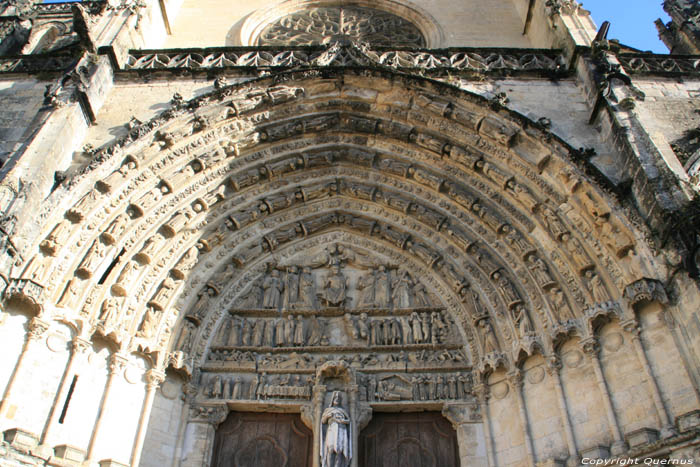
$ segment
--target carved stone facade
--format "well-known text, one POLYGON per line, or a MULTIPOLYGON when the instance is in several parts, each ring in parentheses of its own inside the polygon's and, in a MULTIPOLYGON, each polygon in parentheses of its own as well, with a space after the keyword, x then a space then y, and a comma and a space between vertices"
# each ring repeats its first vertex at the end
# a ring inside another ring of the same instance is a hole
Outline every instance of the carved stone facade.
POLYGON ((216 6, 196 1, 152 3, 125 1, 71 4, 8 3, 0 8, 0 101, 8 109, 0 129, 0 309, 3 361, 0 365, 0 457, 15 465, 230 465, 372 466, 387 458, 402 465, 505 466, 579 465, 583 459, 700 460, 700 381, 698 192, 694 169, 675 157, 680 139, 689 143, 698 84, 697 57, 623 53, 596 32, 586 12, 574 0, 466 2, 458 13, 447 0, 420 7, 400 1, 241 3, 216 6))

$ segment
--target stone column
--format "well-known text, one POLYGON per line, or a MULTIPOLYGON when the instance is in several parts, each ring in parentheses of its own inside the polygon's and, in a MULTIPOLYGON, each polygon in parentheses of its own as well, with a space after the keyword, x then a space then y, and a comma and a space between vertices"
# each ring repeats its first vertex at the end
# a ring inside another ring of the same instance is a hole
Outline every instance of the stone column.
POLYGON ((322 429, 321 418, 327 386, 318 384, 314 386, 313 393, 313 403, 314 411, 313 416, 314 420, 313 441, 313 460, 312 467, 320 467, 321 463, 320 455, 321 449, 321 439, 322 429))
POLYGON ((633 343, 638 359, 649 382, 651 393, 661 424, 661 436, 664 438, 672 437, 676 433, 670 417, 663 402, 660 390, 647 356, 641 337, 641 330, 636 320, 632 319, 622 323, 623 329, 631 334, 633 343))
POLYGON ((180 466, 194 467, 209 466, 211 462, 213 453, 213 447, 216 431, 216 427, 225 420, 230 411, 226 405, 213 406, 193 406, 190 411, 190 417, 186 428, 183 442, 182 457, 180 461, 180 466))
POLYGON ((474 391, 479 401, 484 428, 484 434, 486 445, 487 464, 490 466, 496 466, 496 461, 492 435, 491 431, 489 406, 490 392, 489 386, 484 382, 474 386, 474 391))
POLYGON ((191 404, 197 393, 197 387, 189 383, 187 383, 182 386, 184 404, 183 404, 180 421, 178 427, 178 433, 176 443, 176 448, 173 457, 172 467, 179 467, 181 463, 181 459, 185 433, 187 426, 188 417, 190 410, 191 404))
POLYGON ((349 412, 351 415, 351 427, 352 451, 351 467, 359 467, 358 450, 359 443, 358 408, 358 404, 359 388, 357 384, 352 384, 347 387, 349 403, 348 404, 349 412))
POLYGON ((134 443, 130 462, 132 466, 138 466, 150 416, 154 398, 156 391, 165 378, 165 373, 155 369, 150 369, 145 373, 146 381, 146 395, 143 403, 136 436, 134 443))
POLYGON ((597 340, 593 337, 581 342, 583 351, 590 357, 605 409, 613 439, 613 443, 611 447, 611 454, 618 455, 624 452, 626 448, 626 444, 623 439, 621 433, 617 420, 609 391, 607 386, 598 355, 599 348, 597 340))
POLYGON ((569 454, 569 458, 566 465, 578 465, 579 457, 577 449, 573 430, 569 416, 568 407, 561 380, 561 371, 562 365, 558 356, 549 357, 547 369, 553 380, 562 422, 565 433, 565 438, 569 454))
POLYGON ((517 403, 525 442, 525 446, 528 460, 528 465, 531 467, 535 466, 534 450, 530 430, 525 401, 523 395, 523 379, 522 370, 517 369, 508 373, 507 377, 513 388, 517 403))
POLYGON ((105 412, 109 401, 109 397, 115 378, 122 374, 128 360, 122 355, 118 354, 114 354, 110 357, 109 366, 109 374, 103 394, 97 417, 87 451, 87 461, 94 461, 93 457, 96 444, 99 437, 101 426, 104 419, 105 412))
POLYGON ((29 320, 27 337, 15 367, 15 369, 6 387, 4 396, 0 404, 0 417, 4 417, 10 403, 14 398, 15 383, 22 372, 22 368, 27 355, 36 342, 37 342, 46 334, 51 324, 37 317, 36 317, 29 320))
POLYGON ((74 373, 79 373, 74 369, 81 363, 82 357, 91 346, 91 342, 81 337, 77 336, 72 341, 70 356, 59 387, 56 398, 50 412, 47 422, 40 444, 45 444, 51 441, 51 435, 57 423, 56 416, 57 412, 63 401, 66 401, 67 393, 72 383, 74 373))
POLYGON ((489 467, 488 451, 485 438, 484 429, 478 403, 473 403, 454 403, 445 404, 442 411, 442 415, 450 421, 456 431, 459 447, 460 464, 473 467, 489 467))

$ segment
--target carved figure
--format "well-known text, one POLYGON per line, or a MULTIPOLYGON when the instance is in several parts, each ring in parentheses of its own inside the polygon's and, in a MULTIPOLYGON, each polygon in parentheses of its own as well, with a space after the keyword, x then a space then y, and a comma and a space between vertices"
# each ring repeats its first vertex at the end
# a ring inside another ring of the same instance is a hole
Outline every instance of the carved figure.
POLYGON ((59 307, 69 308, 77 306, 77 300, 79 297, 82 290, 81 282, 82 282, 79 278, 75 277, 69 281, 63 294, 57 304, 58 308, 59 307))
POLYGON ((127 212, 123 212, 116 217, 110 224, 105 231, 101 234, 101 238, 103 239, 106 244, 111 245, 117 242, 117 241, 124 231, 127 225, 131 218, 127 212))
POLYGON ((581 244, 577 239, 572 237, 569 233, 562 234, 561 240, 565 245, 565 247, 577 268, 582 272, 595 266, 585 252, 581 244))
POLYGON ((479 328, 481 332, 483 349, 484 355, 487 355, 492 352, 496 352, 500 351, 500 347, 492 327, 488 319, 484 319, 479 322, 479 328))
POLYGON ((375 303, 375 276, 376 272, 373 270, 359 277, 356 287, 359 292, 358 307, 372 307, 375 303))
POLYGON ((409 344, 414 343, 413 338, 411 324, 408 317, 402 315, 399 319, 401 330, 402 342, 405 344, 409 344))
POLYGON ((129 176, 129 173, 137 168, 136 162, 132 159, 127 159, 127 161, 117 170, 113 172, 104 179, 97 182, 96 184, 97 188, 104 192, 109 192, 116 186, 117 186, 129 176))
POLYGON ((391 296, 389 271, 381 264, 376 270, 375 293, 375 307, 385 308, 389 306, 391 296))
POLYGON ((265 319, 256 319, 254 322, 253 327, 251 331, 251 345, 259 347, 262 346, 264 333, 265 323, 265 319))
POLYGON ((275 346, 280 347, 285 347, 285 319, 278 319, 275 323, 275 346))
POLYGON ((574 316, 562 290, 558 287, 550 289, 550 298, 552 306, 556 321, 560 322, 564 322, 570 319, 574 319, 574 316))
POLYGON ((263 292, 263 297, 262 308, 270 308, 277 309, 281 302, 282 293, 284 289, 284 285, 280 277, 279 270, 273 269, 268 276, 264 279, 262 284, 263 292))
POLYGON ((513 180, 509 180, 506 185, 507 191, 519 201, 527 208, 534 213, 537 209, 540 203, 531 193, 528 189, 513 180))
POLYGON ((324 410, 321 419, 322 426, 326 427, 325 431, 322 435, 322 440, 321 467, 349 467, 352 456, 352 438, 350 434, 350 418, 347 412, 341 407, 342 401, 341 394, 339 391, 335 391, 332 396, 331 405, 324 410))
POLYGON ((592 270, 586 270, 585 277, 588 283, 589 290, 594 301, 594 303, 603 303, 608 301, 610 297, 606 289, 601 280, 599 275, 592 270))
POLYGON ((569 232, 568 231, 559 218, 555 212, 549 207, 545 207, 542 211, 542 216, 544 224, 547 229, 556 240, 561 241, 564 234, 569 232))
POLYGON ((331 273, 325 280, 323 292, 318 295, 324 305, 335 307, 343 305, 346 299, 347 284, 347 280, 341 271, 340 266, 334 265, 331 273))
POLYGON ((413 282, 408 272, 404 271, 400 277, 392 284, 393 291, 392 295, 394 307, 399 308, 409 308, 413 306, 413 282))
POLYGON ((147 239, 142 248, 134 257, 135 259, 143 264, 149 264, 155 254, 160 248, 164 238, 161 234, 156 233, 147 239))
POLYGON ((221 377, 217 374, 212 381, 212 386, 210 392, 210 396, 213 398, 221 398, 223 393, 221 377))
POLYGON ((84 279, 90 278, 106 256, 106 247, 100 239, 96 239, 93 243, 87 254, 81 262, 76 271, 76 274, 80 277, 84 279))
POLYGON ((297 318, 297 322, 294 335, 294 346, 304 346, 305 342, 304 324, 303 317, 299 315, 297 318))
POLYGON ((206 314, 211 300, 217 293, 215 289, 206 285, 200 292, 198 296, 198 300, 188 313, 187 316, 194 319, 198 322, 201 322, 206 314))
POLYGON ((506 234, 505 240, 511 247, 511 248, 523 258, 529 254, 535 251, 534 249, 515 228, 507 224, 502 227, 502 232, 506 234))
POLYGON ((231 331, 229 337, 228 346, 237 346, 241 344, 242 327, 242 323, 239 317, 234 317, 232 320, 232 326, 231 331))
POLYGON ((552 286, 556 284, 550 274, 547 266, 545 262, 535 254, 529 256, 528 261, 528 267, 534 275, 536 281, 541 287, 545 289, 552 286))
MULTIPOLYGON (((315 346, 320 345, 323 333, 323 326, 319 320, 316 316, 312 316, 309 320, 309 329, 308 346, 315 346)), ((297 327, 301 327, 299 323, 297 327)))
POLYGON ((154 337, 158 323, 158 321, 160 314, 158 310, 152 306, 148 306, 147 310, 145 314, 137 335, 138 337, 142 337, 148 339, 154 337))
POLYGON ((191 246, 178 262, 171 271, 173 276, 178 279, 183 279, 186 275, 196 264, 198 259, 199 253, 199 249, 195 246, 191 246))
POLYGON ((119 324, 120 307, 120 303, 118 299, 113 297, 108 297, 103 303, 99 319, 104 334, 108 334, 119 324))
POLYGON ((160 183, 160 184, 144 194, 137 200, 131 204, 132 208, 136 211, 137 214, 142 215, 154 206, 166 195, 171 191, 165 183, 160 183))
POLYGON ((424 285, 420 282, 416 282, 413 288, 414 306, 421 307, 427 307, 431 305, 429 295, 424 285))
POLYGON ((514 323, 518 331, 521 338, 531 335, 535 332, 531 321, 527 313, 527 311, 523 305, 517 305, 513 313, 513 317, 514 323))
POLYGON ((501 271, 497 271, 492 276, 494 280, 498 285, 499 289, 504 297, 506 304, 510 306, 521 301, 520 297, 515 288, 511 282, 501 271))
POLYGON ((166 276, 153 298, 149 302, 149 306, 159 310, 163 310, 170 299, 172 294, 177 286, 174 279, 170 276, 166 276))
POLYGON ((63 244, 70 231, 71 222, 63 218, 54 228, 48 236, 41 242, 40 247, 41 251, 50 256, 54 256, 63 244))
POLYGON ((184 321, 182 329, 175 348, 176 349, 188 355, 191 351, 194 339, 194 335, 196 327, 194 323, 187 321, 184 321))
POLYGON ((284 330, 285 345, 290 346, 294 344, 294 338, 296 330, 296 324, 293 315, 288 315, 285 323, 284 330))
POLYGON ((300 276, 298 266, 292 266, 287 268, 286 281, 286 303, 289 305, 293 305, 298 304, 299 300, 300 276))
POLYGON ((413 343, 423 343, 423 337, 422 324, 418 314, 415 312, 411 314, 411 323, 413 339, 413 343))
POLYGON ((93 208, 101 194, 95 189, 93 189, 85 195, 71 208, 67 211, 65 216, 73 222, 79 222, 83 220, 88 212, 93 208))

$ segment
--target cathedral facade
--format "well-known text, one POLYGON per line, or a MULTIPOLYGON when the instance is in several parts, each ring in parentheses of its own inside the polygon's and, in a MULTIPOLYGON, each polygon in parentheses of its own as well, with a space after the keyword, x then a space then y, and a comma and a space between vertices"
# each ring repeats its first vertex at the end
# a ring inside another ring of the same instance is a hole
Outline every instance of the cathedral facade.
POLYGON ((666 0, 672 22, 656 24, 672 54, 662 55, 635 50, 607 37, 608 24, 597 27, 576 0, 352 0, 305 0, 226 2, 219 0, 106 0, 48 4, 11 0, 0 3, 0 350, 0 465, 323 467, 435 466, 549 467, 603 464, 685 465, 700 462, 700 54, 700 6, 691 0, 666 0))

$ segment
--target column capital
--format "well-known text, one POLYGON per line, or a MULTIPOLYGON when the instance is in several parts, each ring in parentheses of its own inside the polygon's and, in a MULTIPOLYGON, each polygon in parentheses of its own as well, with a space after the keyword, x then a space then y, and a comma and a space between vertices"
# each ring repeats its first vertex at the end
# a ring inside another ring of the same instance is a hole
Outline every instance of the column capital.
POLYGON ((598 358, 599 344, 597 338, 593 337, 590 337, 581 341, 580 344, 582 351, 588 355, 592 358, 598 358))
POLYGON ((91 341, 88 340, 79 336, 77 336, 72 339, 71 348, 73 354, 78 355, 85 353, 90 349, 92 345, 91 341))
POLYGON ((550 355, 546 360, 546 371, 551 375, 559 375, 562 368, 562 363, 560 357, 557 355, 550 355))
POLYGON ((50 323, 41 319, 36 316, 29 321, 28 326, 28 340, 30 341, 39 339, 43 337, 50 327, 50 323))
POLYGON ((156 369, 151 369, 145 372, 145 376, 146 382, 146 386, 148 390, 156 390, 165 379, 166 375, 163 371, 156 369))
POLYGON ((128 359, 124 355, 116 354, 112 354, 109 359, 109 371, 110 375, 118 375, 122 373, 128 362, 128 359))
POLYGON ((520 369, 516 368, 508 372, 506 376, 508 380, 516 389, 520 390, 523 385, 523 373, 520 369))

